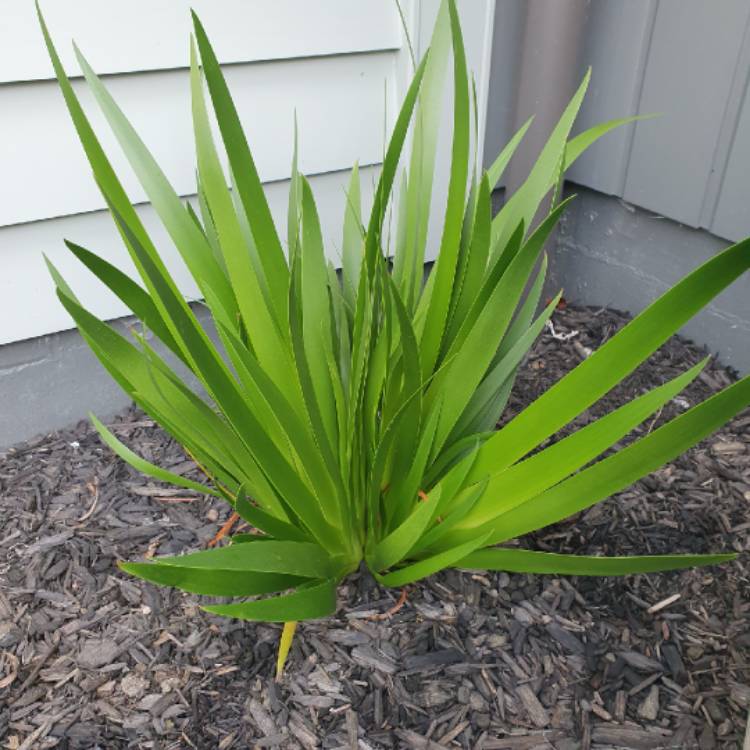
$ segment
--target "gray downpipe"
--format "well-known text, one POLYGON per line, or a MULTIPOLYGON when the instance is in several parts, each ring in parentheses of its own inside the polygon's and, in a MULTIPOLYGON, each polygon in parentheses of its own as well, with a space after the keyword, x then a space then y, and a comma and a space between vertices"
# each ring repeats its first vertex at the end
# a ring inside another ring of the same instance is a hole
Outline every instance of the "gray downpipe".
MULTIPOLYGON (((510 164, 506 185, 507 195, 511 195, 523 182, 579 82, 580 68, 580 55, 586 23, 589 0, 527 0, 514 114, 515 131, 531 114, 535 116, 534 122, 510 164)), ((546 213, 547 203, 540 208, 546 213)))

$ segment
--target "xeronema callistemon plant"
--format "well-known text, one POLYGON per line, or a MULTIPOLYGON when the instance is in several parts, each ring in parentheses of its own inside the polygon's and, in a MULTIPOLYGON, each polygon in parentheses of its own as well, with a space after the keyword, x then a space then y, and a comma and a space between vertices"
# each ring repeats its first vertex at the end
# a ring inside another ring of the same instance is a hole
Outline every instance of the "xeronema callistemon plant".
POLYGON ((490 196, 530 123, 520 129, 486 172, 478 173, 471 146, 476 118, 455 0, 441 5, 428 53, 417 67, 390 136, 369 216, 363 223, 358 170, 354 166, 342 210, 341 274, 326 259, 313 192, 297 168, 296 147, 291 170, 286 249, 277 233, 246 138, 212 46, 195 15, 190 74, 197 167, 197 210, 180 198, 81 52, 75 50, 88 86, 192 276, 215 326, 219 344, 211 339, 171 277, 98 142, 59 59, 40 14, 43 33, 69 111, 111 215, 141 278, 142 286, 88 250, 68 241, 69 250, 129 308, 142 325, 129 340, 87 311, 51 264, 58 297, 105 368, 124 390, 179 443, 207 477, 204 485, 166 471, 133 454, 94 416, 92 421, 106 444, 131 465, 153 478, 225 499, 253 531, 234 534, 229 545, 120 567, 149 581, 204 595, 243 598, 233 603, 206 605, 206 611, 233 618, 285 622, 278 663, 281 670, 297 621, 334 613, 337 584, 364 562, 381 585, 400 588, 445 568, 585 575, 613 575, 674 569, 729 560, 732 554, 595 557, 543 553, 508 545, 513 539, 566 518, 621 490, 697 443, 750 403, 748 376, 611 454, 607 452, 696 378, 706 361, 549 445, 549 440, 628 375, 689 319, 750 266, 750 239, 732 245, 683 279, 535 401, 495 432, 523 358, 555 308, 559 295, 536 315, 547 267, 543 247, 567 203, 557 200, 563 173, 591 143, 628 119, 608 122, 569 137, 589 80, 586 75, 525 181, 493 219, 490 196), (450 176, 439 253, 426 282, 423 277, 442 92, 452 59, 453 123, 450 176), (152 344, 156 340, 196 377, 201 388, 191 388, 152 344), (536 228, 532 220, 550 192, 553 206, 536 228), (215 117, 228 168, 225 173, 210 118, 215 117), (401 161, 397 207, 389 207, 401 161), (408 135, 412 146, 408 160, 401 155, 408 135))

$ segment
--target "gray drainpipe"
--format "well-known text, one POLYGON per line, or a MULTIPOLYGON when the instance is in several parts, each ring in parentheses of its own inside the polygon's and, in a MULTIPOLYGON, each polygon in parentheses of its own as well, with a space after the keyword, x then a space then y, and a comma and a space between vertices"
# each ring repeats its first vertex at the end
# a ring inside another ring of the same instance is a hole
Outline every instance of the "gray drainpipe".
MULTIPOLYGON (((510 164, 506 185, 507 195, 512 194, 523 182, 562 112, 579 83, 580 69, 580 54, 586 22, 589 0, 527 0, 515 110, 515 131, 530 115, 535 115, 534 122, 510 164)), ((548 203, 540 208, 546 212, 548 203)))

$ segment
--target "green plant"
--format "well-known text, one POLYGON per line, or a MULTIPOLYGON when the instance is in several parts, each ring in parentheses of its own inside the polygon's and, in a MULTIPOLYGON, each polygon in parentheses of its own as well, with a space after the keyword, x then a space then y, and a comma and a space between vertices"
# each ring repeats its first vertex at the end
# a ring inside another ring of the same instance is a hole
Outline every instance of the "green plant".
MULTIPOLYGON (((191 55, 192 110, 198 163, 198 213, 179 197, 80 52, 76 52, 86 80, 148 196, 197 283, 221 341, 214 344, 178 290, 107 159, 64 72, 40 14, 47 46, 66 102, 98 184, 144 285, 140 286, 93 253, 68 241, 68 248, 143 321, 132 342, 89 313, 50 263, 59 298, 98 357, 122 388, 186 449, 210 480, 205 486, 168 472, 134 455, 94 417, 93 422, 105 442, 128 463, 154 478, 224 498, 259 534, 235 534, 229 546, 120 567, 147 580, 204 595, 264 598, 204 607, 213 613, 242 619, 290 622, 329 615, 335 610, 337 584, 364 561, 382 585, 400 587, 448 567, 589 575, 615 575, 729 561, 731 554, 606 558, 557 555, 498 545, 567 517, 615 493, 692 446, 750 403, 750 378, 743 379, 610 456, 600 457, 695 378, 705 362, 543 449, 535 450, 610 390, 750 265, 750 240, 734 245, 695 270, 499 431, 494 431, 524 356, 556 306, 559 296, 536 315, 546 268, 543 247, 567 203, 556 200, 563 173, 593 141, 629 119, 606 122, 571 138, 570 132, 589 80, 584 78, 525 182, 493 219, 489 197, 530 123, 522 127, 488 170, 479 175, 471 157, 472 100, 455 0, 443 2, 428 55, 418 66, 392 132, 366 227, 362 220, 358 169, 353 168, 344 211, 341 277, 326 259, 312 189, 292 161, 286 253, 282 246, 232 100, 211 45, 197 17, 191 55), (439 254, 426 283, 422 283, 442 90, 450 58, 453 64, 453 129, 450 180, 439 254), (153 347, 148 332, 197 377, 206 396, 191 389, 153 347), (391 243, 389 206, 408 129, 413 143, 407 168, 402 171, 391 243), (231 172, 231 191, 214 142, 204 91, 206 84, 231 172), (554 206, 538 227, 528 232, 540 204, 552 190, 554 206)), ((285 629, 287 647, 294 625, 285 629)))

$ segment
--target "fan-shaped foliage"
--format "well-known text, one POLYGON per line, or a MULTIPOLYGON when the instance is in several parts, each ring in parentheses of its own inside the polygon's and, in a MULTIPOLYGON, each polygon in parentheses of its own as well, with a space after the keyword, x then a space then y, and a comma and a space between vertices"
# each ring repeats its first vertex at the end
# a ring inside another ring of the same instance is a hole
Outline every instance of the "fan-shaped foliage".
POLYGON ((364 561, 383 585, 402 586, 448 567, 600 575, 653 571, 727 560, 731 555, 595 558, 548 554, 497 545, 567 517, 617 492, 701 440, 750 402, 750 380, 745 378, 611 455, 600 457, 699 375, 700 365, 541 450, 537 449, 609 391, 750 265, 750 242, 735 244, 689 275, 500 430, 494 432, 524 356, 556 306, 557 297, 537 313, 546 267, 543 248, 566 205, 558 202, 534 229, 532 219, 567 169, 590 144, 625 120, 608 122, 573 137, 569 136, 588 83, 585 77, 525 181, 493 219, 489 197, 529 125, 524 125, 487 171, 480 174, 472 162, 472 94, 455 2, 442 4, 428 54, 418 66, 395 122, 369 216, 362 218, 358 169, 353 168, 343 215, 341 274, 327 261, 313 191, 293 163, 286 243, 280 239, 222 70, 198 18, 191 53, 192 114, 197 155, 198 209, 180 199, 83 54, 76 52, 86 81, 150 200, 199 287, 219 338, 212 340, 178 289, 104 153, 71 87, 42 20, 46 42, 67 105, 94 174, 141 279, 138 284, 89 251, 69 242, 68 247, 144 324, 131 341, 88 312, 53 267, 58 296, 98 358, 124 390, 178 442, 207 475, 204 487, 137 458, 97 419, 93 421, 107 445, 139 470, 159 480, 223 497, 258 534, 235 534, 230 546, 121 566, 135 576, 200 594, 256 598, 205 608, 236 618, 289 622, 333 613, 337 583, 364 561), (423 278, 441 99, 452 60, 453 124, 450 180, 437 260, 425 283, 423 278), (152 343, 155 339, 197 378, 202 390, 193 390, 152 343), (392 232, 387 221, 396 183, 399 187, 392 232), (403 155, 408 135, 412 153, 403 155))

